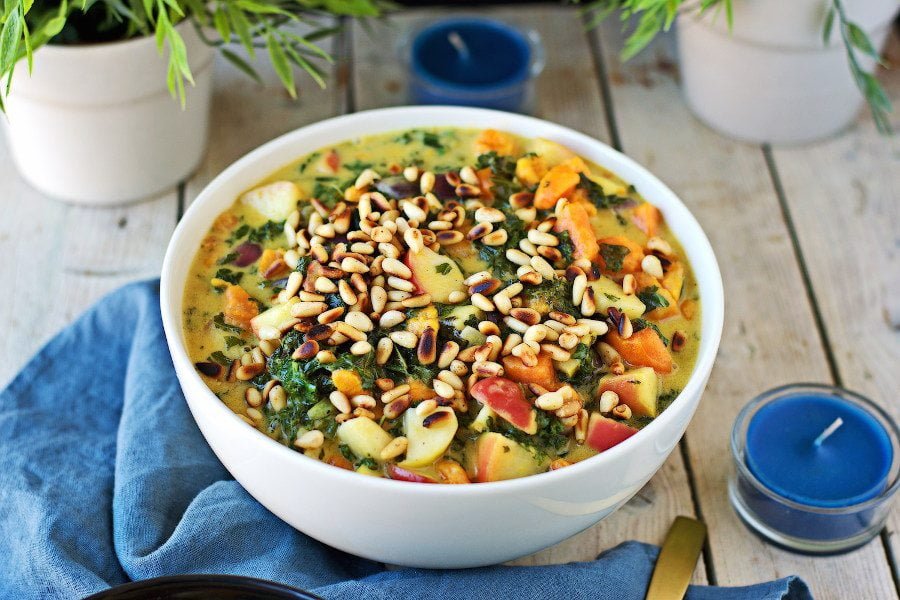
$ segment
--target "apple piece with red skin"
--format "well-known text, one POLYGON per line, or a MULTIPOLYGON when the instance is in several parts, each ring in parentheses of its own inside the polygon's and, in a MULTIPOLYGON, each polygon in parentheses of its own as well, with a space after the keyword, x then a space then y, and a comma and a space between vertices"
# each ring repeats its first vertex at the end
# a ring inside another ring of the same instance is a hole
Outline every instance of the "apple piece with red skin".
POLYGON ((449 302, 449 295, 455 291, 465 291, 464 275, 454 260, 425 247, 418 252, 408 251, 404 257, 404 262, 412 272, 411 282, 415 285, 417 293, 427 293, 431 296, 432 302, 445 303, 449 302))
POLYGON ((400 467, 392 463, 388 463, 386 466, 387 473, 390 479, 409 482, 420 483, 438 483, 435 479, 414 471, 400 467))
POLYGON ((537 413, 530 403, 526 400, 521 388, 517 383, 502 377, 490 377, 479 381, 470 390, 471 396, 494 411, 499 416, 517 428, 528 434, 535 434, 537 430, 537 413))
POLYGON ((622 422, 602 416, 600 413, 594 412, 590 417, 585 441, 588 446, 602 452, 624 441, 639 431, 639 430, 629 426, 622 422))
POLYGON ((488 432, 480 435, 475 444, 475 458, 474 465, 476 482, 498 481, 523 477, 535 474, 543 470, 544 466, 529 449, 496 432, 488 432))
POLYGON ((626 404, 635 416, 645 416, 655 418, 658 413, 657 401, 659 390, 658 377, 653 368, 649 367, 632 369, 620 375, 608 375, 601 378, 598 384, 596 395, 598 397, 605 391, 613 391, 618 395, 620 404, 626 404))

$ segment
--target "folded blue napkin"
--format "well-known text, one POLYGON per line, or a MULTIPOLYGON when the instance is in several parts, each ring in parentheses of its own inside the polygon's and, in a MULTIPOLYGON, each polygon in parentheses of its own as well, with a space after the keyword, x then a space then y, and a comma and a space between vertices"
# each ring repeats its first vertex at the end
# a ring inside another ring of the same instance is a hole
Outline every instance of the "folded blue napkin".
MULTIPOLYGON (((0 599, 79 598, 131 580, 186 573, 236 574, 269 579, 306 589, 326 598, 447 598, 464 597, 619 600, 643 598, 658 550, 646 544, 626 542, 591 562, 541 567, 496 567, 457 571, 385 570, 382 565, 334 550, 294 530, 262 507, 235 482, 210 450, 190 416, 168 354, 160 319, 158 280, 129 285, 107 296, 42 349, 0 396, 0 599)), ((812 597, 802 580, 792 577, 744 588, 691 587, 688 599, 807 599, 812 597)))

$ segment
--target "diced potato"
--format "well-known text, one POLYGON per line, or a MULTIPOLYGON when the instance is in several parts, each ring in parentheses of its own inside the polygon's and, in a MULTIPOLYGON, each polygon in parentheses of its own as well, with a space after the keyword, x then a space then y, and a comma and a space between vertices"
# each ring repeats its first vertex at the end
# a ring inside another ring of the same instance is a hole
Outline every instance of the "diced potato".
POLYGON ((273 221, 284 221, 296 208, 301 196, 300 190, 295 183, 287 181, 278 181, 252 190, 243 194, 240 199, 242 203, 252 207, 266 218, 273 221))
POLYGON ((516 164, 515 177, 522 183, 527 186, 536 185, 546 173, 547 169, 543 157, 539 156, 527 156, 518 159, 516 164))
POLYGON ((458 423, 454 410, 449 407, 440 407, 434 412, 424 417, 420 416, 415 409, 407 410, 404 414, 403 429, 409 443, 406 452, 406 459, 398 464, 402 467, 409 468, 422 467, 431 464, 444 453, 452 441, 458 428, 458 423), (427 428, 424 423, 426 419, 436 421, 427 428))
POLYGON ((412 332, 420 337, 426 328, 430 328, 437 333, 439 327, 438 318, 438 313, 437 308, 433 305, 429 305, 416 313, 415 315, 406 321, 406 330, 412 332))
POLYGON ((570 359, 565 361, 554 361, 554 365, 557 371, 563 374, 568 378, 572 377, 577 371, 581 365, 581 361, 574 359, 570 359))
POLYGON ((527 151, 532 152, 543 158, 546 167, 551 168, 556 165, 576 156, 575 153, 564 146, 556 142, 542 138, 537 138, 527 141, 527 151))
POLYGON ((626 295, 621 286, 607 277, 601 277, 596 280, 588 284, 594 289, 595 295, 595 301, 598 312, 607 315, 610 307, 615 307, 626 315, 631 319, 635 319, 642 316, 646 308, 642 301, 634 295, 626 295))
POLYGON ((259 314, 250 320, 250 323, 254 334, 259 338, 260 328, 265 327, 269 327, 278 328, 279 325, 292 318, 290 311, 292 306, 300 299, 296 297, 292 297, 288 302, 274 306, 259 314))
POLYGON ((497 417, 496 413, 487 405, 483 405, 481 409, 469 426, 469 429, 476 432, 481 432, 487 430, 488 426, 488 420, 497 417))
POLYGON ((483 344, 486 340, 486 336, 472 326, 465 326, 459 336, 471 346, 475 346, 483 344))
POLYGON ((627 196, 627 187, 624 185, 604 176, 591 173, 593 174, 585 174, 590 180, 600 185, 603 190, 604 194, 608 195, 627 196))
POLYGON ((373 469, 369 467, 364 465, 360 465, 356 470, 356 472, 365 475, 373 477, 378 477, 382 478, 384 477, 383 473, 379 470, 373 469))
POLYGON ((457 331, 461 331, 466 327, 466 323, 474 316, 479 322, 482 318, 483 312, 476 307, 470 304, 455 307, 451 310, 448 317, 449 325, 457 331))
POLYGON ((379 460, 381 451, 393 440, 392 436, 385 431, 374 421, 366 417, 358 417, 344 422, 337 428, 337 435, 341 443, 346 444, 355 455, 362 458, 367 457, 379 460))

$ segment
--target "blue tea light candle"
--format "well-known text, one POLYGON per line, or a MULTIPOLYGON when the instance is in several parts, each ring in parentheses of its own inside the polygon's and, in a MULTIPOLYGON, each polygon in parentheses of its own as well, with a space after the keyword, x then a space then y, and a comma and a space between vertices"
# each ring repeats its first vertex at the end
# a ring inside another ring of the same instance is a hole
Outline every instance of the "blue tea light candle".
POLYGON ((737 470, 728 488, 732 503, 739 516, 757 533, 782 547, 808 553, 835 553, 849 550, 868 542, 882 527, 898 484, 900 465, 900 435, 894 421, 872 402, 857 394, 829 386, 813 384, 797 384, 774 389, 756 398, 741 411, 732 433, 732 449, 737 470))
POLYGON ((517 112, 528 112, 533 94, 533 81, 543 68, 543 51, 536 32, 524 32, 503 22, 489 19, 456 18, 435 22, 416 32, 409 47, 410 80, 409 85, 410 99, 413 104, 445 104, 482 107, 517 112))

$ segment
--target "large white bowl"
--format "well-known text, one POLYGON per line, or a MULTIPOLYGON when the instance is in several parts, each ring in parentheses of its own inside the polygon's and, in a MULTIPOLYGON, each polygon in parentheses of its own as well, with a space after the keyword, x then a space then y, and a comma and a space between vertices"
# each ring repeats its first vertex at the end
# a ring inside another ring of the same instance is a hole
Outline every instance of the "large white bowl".
POLYGON ((417 567, 475 567, 513 559, 548 547, 588 527, 615 511, 636 493, 662 465, 683 434, 699 402, 716 356, 723 324, 723 285, 714 253, 699 224, 673 192, 637 163, 602 143, 570 129, 531 117, 480 109, 453 107, 403 107, 362 112, 325 121, 296 130, 268 143, 234 163, 205 188, 181 220, 170 243, 162 270, 161 303, 162 317, 176 371, 193 416, 216 455, 248 492, 276 515, 303 532, 333 547, 378 561, 417 567), (593 458, 556 471, 515 480, 459 486, 408 483, 364 476, 311 459, 270 439, 245 424, 214 395, 198 375, 186 351, 182 326, 182 296, 192 258, 216 216, 232 204, 239 194, 280 167, 313 150, 363 135, 430 126, 496 128, 529 137, 542 137, 554 140, 620 175, 661 210, 671 228, 683 244, 698 281, 702 303, 701 347, 693 374, 678 398, 656 419, 635 436, 593 458))

